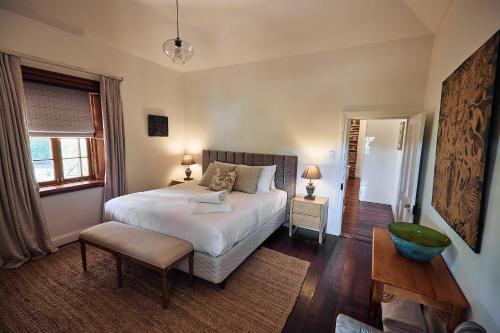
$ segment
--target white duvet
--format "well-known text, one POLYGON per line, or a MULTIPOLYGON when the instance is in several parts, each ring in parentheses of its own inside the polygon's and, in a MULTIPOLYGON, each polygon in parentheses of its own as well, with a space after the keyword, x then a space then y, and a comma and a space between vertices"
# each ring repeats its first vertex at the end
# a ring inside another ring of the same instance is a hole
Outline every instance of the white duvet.
POLYGON ((205 252, 213 256, 218 256, 223 254, 239 241, 243 239, 260 226, 266 222, 286 205, 287 196, 285 191, 277 189, 266 192, 258 192, 254 194, 249 194, 235 191, 228 195, 228 199, 232 207, 232 212, 216 213, 193 215, 190 210, 187 198, 193 195, 207 193, 207 187, 200 186, 193 182, 186 183, 150 191, 134 193, 113 199, 105 203, 105 221, 113 220, 168 235, 191 242, 196 252, 205 252))

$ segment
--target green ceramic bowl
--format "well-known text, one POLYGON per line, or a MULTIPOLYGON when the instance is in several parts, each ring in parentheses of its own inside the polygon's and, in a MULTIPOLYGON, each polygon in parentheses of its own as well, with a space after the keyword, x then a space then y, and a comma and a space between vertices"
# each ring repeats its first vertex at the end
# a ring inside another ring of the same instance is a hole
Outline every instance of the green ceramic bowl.
POLYGON ((451 244, 451 240, 445 235, 433 229, 421 225, 403 222, 397 222, 389 224, 388 228, 395 246, 396 250, 404 256, 410 259, 422 262, 426 262, 430 260, 441 253, 445 248, 451 244))

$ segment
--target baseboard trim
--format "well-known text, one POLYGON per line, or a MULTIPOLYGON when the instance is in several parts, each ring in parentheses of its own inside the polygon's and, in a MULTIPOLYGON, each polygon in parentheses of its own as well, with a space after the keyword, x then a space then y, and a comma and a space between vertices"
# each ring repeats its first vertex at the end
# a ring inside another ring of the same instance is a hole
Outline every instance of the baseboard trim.
POLYGON ((80 232, 86 229, 84 228, 80 229, 54 237, 51 238, 51 239, 55 246, 61 246, 75 241, 78 240, 80 232))

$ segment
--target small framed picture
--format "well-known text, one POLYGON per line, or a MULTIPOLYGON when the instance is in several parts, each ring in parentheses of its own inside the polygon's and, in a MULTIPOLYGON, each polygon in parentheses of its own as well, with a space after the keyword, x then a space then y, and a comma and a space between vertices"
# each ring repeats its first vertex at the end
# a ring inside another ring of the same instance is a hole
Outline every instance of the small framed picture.
POLYGON ((164 116, 152 115, 148 115, 148 135, 151 136, 155 136, 168 137, 168 117, 164 116))

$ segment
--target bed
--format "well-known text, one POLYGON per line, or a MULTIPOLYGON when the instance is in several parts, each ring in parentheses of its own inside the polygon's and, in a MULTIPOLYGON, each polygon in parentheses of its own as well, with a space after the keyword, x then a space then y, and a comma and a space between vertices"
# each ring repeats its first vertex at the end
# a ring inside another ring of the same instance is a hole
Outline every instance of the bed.
MULTIPOLYGON (((195 181, 156 190, 134 193, 110 200, 105 204, 105 221, 113 220, 165 234, 191 242, 195 250, 194 261, 194 275, 215 283, 220 283, 268 237, 281 225, 288 220, 290 201, 295 194, 295 187, 297 167, 297 156, 227 152, 204 149, 202 169, 204 173, 211 162, 216 161, 239 164, 263 166, 276 164, 275 188, 269 192, 260 192, 250 194, 233 191, 229 196, 233 211, 229 213, 216 213, 196 215, 191 214, 187 202, 189 196, 207 192, 207 188, 199 185, 195 181)), ((182 262, 178 268, 184 271, 188 270, 187 263, 182 262)))

